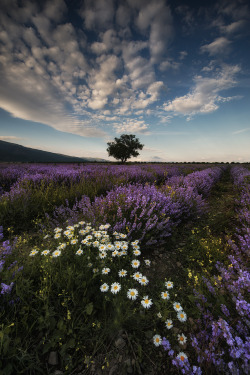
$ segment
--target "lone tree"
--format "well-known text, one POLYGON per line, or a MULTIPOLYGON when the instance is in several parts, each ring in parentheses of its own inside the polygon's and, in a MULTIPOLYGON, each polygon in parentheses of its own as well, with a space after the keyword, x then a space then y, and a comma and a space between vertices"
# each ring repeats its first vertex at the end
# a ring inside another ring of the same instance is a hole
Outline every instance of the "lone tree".
POLYGON ((109 156, 113 156, 115 159, 119 160, 123 163, 125 163, 129 158, 133 157, 137 157, 139 154, 138 149, 141 150, 145 146, 140 143, 138 138, 135 137, 135 135, 129 134, 124 134, 119 137, 121 138, 117 138, 112 142, 108 142, 108 147, 107 149, 109 156))

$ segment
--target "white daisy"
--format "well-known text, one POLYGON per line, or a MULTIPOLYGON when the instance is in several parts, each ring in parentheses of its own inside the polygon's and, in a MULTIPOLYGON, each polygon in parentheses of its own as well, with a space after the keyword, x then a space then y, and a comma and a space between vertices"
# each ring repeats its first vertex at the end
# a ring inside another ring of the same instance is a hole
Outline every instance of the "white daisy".
POLYGON ((80 229, 82 230, 79 230, 79 234, 83 235, 87 233, 86 232, 84 229, 80 229))
POLYGON ((41 255, 44 255, 45 256, 49 254, 51 252, 49 250, 46 250, 42 251, 41 255))
POLYGON ((58 233, 62 231, 62 228, 56 227, 54 230, 55 233, 58 233))
POLYGON ((121 246, 121 243, 116 241, 114 244, 116 250, 119 250, 121 246))
POLYGON ((104 250, 103 252, 100 252, 99 255, 100 258, 103 259, 107 256, 107 254, 104 250))
POLYGON ((158 314, 157 312, 157 316, 158 318, 162 318, 162 314, 159 312, 158 314))
POLYGON ((61 233, 56 233, 54 236, 55 239, 57 239, 61 237, 61 233))
POLYGON ((97 273, 99 270, 98 268, 93 268, 93 273, 97 273))
POLYGON ((149 281, 146 276, 142 276, 139 281, 140 284, 142 285, 146 285, 150 282, 149 281))
POLYGON ((111 291, 113 294, 117 294, 120 290, 121 289, 121 285, 119 283, 115 282, 116 283, 112 283, 111 286, 111 291))
POLYGON ((132 300, 136 300, 136 299, 138 295, 138 291, 135 289, 129 289, 127 293, 127 297, 132 300))
POLYGON ((168 281, 164 283, 166 284, 164 285, 168 288, 166 289, 172 289, 173 287, 173 282, 169 281, 168 281))
POLYGON ((139 256, 141 253, 141 251, 139 250, 134 250, 133 253, 135 256, 139 256))
POLYGON ((177 319, 178 317, 179 321, 184 322, 187 320, 187 316, 185 312, 183 311, 179 311, 177 314, 177 319))
POLYGON ((116 257, 118 255, 118 251, 116 250, 115 249, 112 253, 112 257, 116 257))
POLYGON ((165 324, 167 329, 171 329, 173 326, 173 321, 169 319, 165 322, 165 324))
POLYGON ((107 292, 109 288, 108 284, 107 283, 103 283, 105 284, 102 284, 100 288, 101 292, 107 292))
POLYGON ((97 241, 95 241, 92 243, 93 247, 97 247, 95 248, 99 247, 100 244, 99 241, 95 240, 97 241))
POLYGON ((66 229, 68 229, 70 231, 74 231, 74 227, 72 226, 67 226, 66 229))
POLYGON ((187 337, 182 333, 180 336, 178 333, 178 340, 181 345, 184 345, 186 343, 187 339, 187 337))
POLYGON ((78 249, 76 252, 77 255, 82 255, 83 251, 84 250, 78 249))
POLYGON ((79 221, 78 224, 83 225, 85 224, 85 221, 79 221))
POLYGON ((148 296, 145 296, 141 302, 142 306, 145 308, 150 308, 152 305, 153 304, 151 299, 148 298, 148 296))
POLYGON ((126 250, 122 250, 121 255, 126 256, 127 255, 127 251, 126 250))
POLYGON ((55 250, 52 254, 53 257, 57 257, 61 255, 61 251, 59 250, 55 250))
POLYGON ((126 244, 122 244, 121 249, 123 250, 127 250, 128 249, 128 245, 126 244))
POLYGON ((182 307, 179 302, 174 302, 173 306, 174 310, 178 312, 178 311, 182 311, 183 310, 182 307))
POLYGON ((110 243, 109 243, 106 245, 107 249, 108 250, 113 251, 114 249, 114 245, 110 243))
POLYGON ((110 272, 110 268, 103 268, 102 270, 102 274, 108 274, 110 272))
POLYGON ((149 260, 144 260, 145 264, 148 266, 152 265, 151 264, 151 261, 149 260))
POLYGON ((183 352, 180 352, 177 357, 179 360, 184 361, 187 359, 187 355, 183 352))
POLYGON ((141 279, 142 275, 141 273, 137 272, 136 271, 133 275, 133 279, 139 281, 141 279))
POLYGON ((159 346, 161 345, 162 341, 162 339, 160 335, 156 334, 157 335, 154 335, 153 339, 154 345, 158 347, 159 346))
POLYGON ((120 233, 120 238, 124 239, 128 236, 125 234, 120 233))
POLYGON ((125 277, 127 275, 127 271, 123 269, 118 272, 119 277, 125 277))
POLYGON ((104 251, 106 250, 106 245, 102 244, 99 246, 99 251, 103 252, 104 251))
POLYGON ((33 256, 37 254, 38 252, 38 251, 34 249, 35 250, 32 250, 29 255, 29 256, 33 256))
POLYGON ((78 241, 78 239, 72 239, 71 242, 72 245, 75 245, 78 241))
POLYGON ((87 244, 88 242, 88 240, 86 239, 84 239, 80 242, 83 244, 87 244))
POLYGON ((161 298, 164 299, 169 299, 170 297, 169 298, 169 294, 166 290, 165 292, 161 292, 161 298))
POLYGON ((140 246, 136 244, 133 245, 133 242, 132 245, 135 250, 140 250, 140 246))
POLYGON ((87 240, 92 240, 93 238, 93 236, 91 235, 89 235, 87 236, 86 237, 87 240))
POLYGON ((133 260, 131 263, 132 267, 134 268, 138 268, 140 265, 140 261, 138 260, 133 260))
POLYGON ((90 268, 94 265, 92 263, 88 263, 87 267, 88 266, 90 268))

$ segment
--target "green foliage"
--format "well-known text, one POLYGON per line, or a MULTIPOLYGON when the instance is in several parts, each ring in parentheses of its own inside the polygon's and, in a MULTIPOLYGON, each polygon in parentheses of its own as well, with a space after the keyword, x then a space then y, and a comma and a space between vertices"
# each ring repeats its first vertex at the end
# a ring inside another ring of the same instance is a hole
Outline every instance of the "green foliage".
POLYGON ((118 160, 121 160, 122 163, 124 163, 129 159, 132 157, 137 157, 140 153, 136 150, 141 150, 145 146, 140 143, 138 138, 134 137, 136 136, 131 134, 130 135, 126 134, 124 134, 119 137, 121 138, 117 138, 112 142, 107 142, 108 146, 107 150, 108 154, 118 160))

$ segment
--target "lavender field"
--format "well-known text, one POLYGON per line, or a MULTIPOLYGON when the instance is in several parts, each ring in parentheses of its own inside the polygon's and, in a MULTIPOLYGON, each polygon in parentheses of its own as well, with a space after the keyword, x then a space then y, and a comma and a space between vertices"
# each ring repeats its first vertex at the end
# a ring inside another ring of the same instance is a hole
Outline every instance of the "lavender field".
POLYGON ((249 295, 250 285, 249 262, 250 236, 250 169, 248 164, 145 164, 124 165, 108 164, 0 164, 0 309, 0 374, 181 374, 250 374, 250 310, 249 295))

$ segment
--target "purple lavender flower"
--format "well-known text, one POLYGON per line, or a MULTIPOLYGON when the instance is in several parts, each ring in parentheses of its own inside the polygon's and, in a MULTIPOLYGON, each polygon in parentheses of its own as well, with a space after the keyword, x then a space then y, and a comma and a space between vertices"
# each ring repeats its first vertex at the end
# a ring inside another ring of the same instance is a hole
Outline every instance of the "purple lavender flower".
POLYGON ((4 284, 6 283, 1 283, 1 289, 2 287, 1 293, 2 295, 10 293, 14 284, 13 281, 10 285, 4 284))

